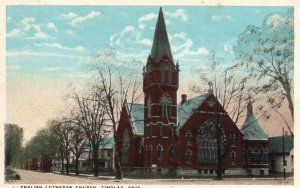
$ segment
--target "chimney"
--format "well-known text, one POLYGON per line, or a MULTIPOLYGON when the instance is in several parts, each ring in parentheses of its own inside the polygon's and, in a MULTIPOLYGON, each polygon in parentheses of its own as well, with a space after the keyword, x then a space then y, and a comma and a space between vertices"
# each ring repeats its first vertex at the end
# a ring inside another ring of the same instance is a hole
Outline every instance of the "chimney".
POLYGON ((181 97, 181 104, 185 103, 187 100, 187 95, 186 94, 182 94, 181 97))

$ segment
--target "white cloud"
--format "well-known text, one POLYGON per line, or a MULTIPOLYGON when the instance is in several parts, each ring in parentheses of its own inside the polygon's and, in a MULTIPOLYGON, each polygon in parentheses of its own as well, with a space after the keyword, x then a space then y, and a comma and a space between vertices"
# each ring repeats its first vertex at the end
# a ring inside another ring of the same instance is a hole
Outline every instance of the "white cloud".
POLYGON ((32 30, 30 29, 40 30, 39 25, 35 23, 35 18, 31 17, 26 17, 20 22, 22 22, 24 26, 24 30, 27 31, 32 30))
POLYGON ((139 27, 140 29, 144 29, 146 25, 145 22, 156 19, 157 18, 157 14, 152 13, 148 13, 150 14, 147 14, 143 16, 138 19, 139 27))
POLYGON ((49 35, 40 31, 36 32, 32 37, 28 37, 28 39, 41 39, 48 40, 49 36, 49 35))
POLYGON ((57 32, 58 32, 58 30, 55 25, 55 24, 50 22, 50 23, 47 24, 47 26, 48 28, 57 32))
POLYGON ((24 26, 23 28, 25 32, 27 32, 34 31, 35 33, 31 36, 27 37, 27 39, 33 39, 33 40, 37 39, 41 39, 48 40, 49 36, 49 35, 41 31, 40 24, 37 24, 35 20, 35 18, 31 17, 26 17, 21 21, 24 26))
POLYGON ((6 68, 9 69, 14 70, 22 68, 21 67, 17 65, 6 65, 6 68))
POLYGON ((233 54, 233 49, 232 45, 228 44, 224 44, 224 46, 223 47, 225 51, 231 53, 229 54, 233 54))
POLYGON ((98 17, 100 14, 101 16, 101 12, 97 11, 91 11, 91 12, 84 16, 81 16, 77 14, 73 13, 64 14, 62 15, 63 19, 69 20, 71 25, 74 27, 78 27, 80 23, 84 22, 91 19, 98 17))
POLYGON ((293 26, 293 18, 290 17, 277 14, 273 14, 275 15, 272 15, 267 18, 267 23, 266 21, 267 25, 269 25, 275 27, 277 27, 281 25, 282 24, 287 24, 291 26, 293 26))
POLYGON ((174 38, 185 39, 187 36, 188 35, 184 32, 179 32, 181 33, 176 33, 174 34, 174 38))
POLYGON ((233 39, 229 41, 223 45, 224 51, 230 53, 230 54, 234 54, 233 46, 236 46, 237 44, 238 39, 237 38, 233 38, 233 39))
POLYGON ((204 47, 198 48, 198 49, 194 51, 193 49, 192 51, 193 43, 191 39, 187 39, 185 43, 177 47, 173 46, 175 47, 175 52, 179 51, 176 55, 175 53, 176 58, 181 58, 187 56, 194 56, 203 55, 207 55, 209 54, 209 50, 208 50, 204 47))
POLYGON ((17 51, 17 50, 15 51, 7 51, 6 54, 7 57, 62 57, 71 59, 88 60, 89 58, 89 57, 73 55, 68 55, 56 53, 48 52, 40 52, 28 50, 23 50, 17 51))
POLYGON ((67 13, 69 14, 64 14, 61 16, 65 19, 74 19, 80 16, 74 13, 67 13))
POLYGON ((166 15, 173 18, 178 18, 178 17, 182 19, 183 21, 187 21, 188 19, 188 17, 185 10, 183 9, 178 9, 174 12, 165 12, 165 16, 166 15))
POLYGON ((11 38, 20 37, 21 35, 21 30, 19 29, 15 29, 17 28, 13 29, 8 33, 6 35, 7 38, 11 38))
POLYGON ((128 26, 127 26, 123 29, 123 33, 124 31, 125 33, 128 32, 135 30, 135 27, 130 25, 128 26))
POLYGON ((117 33, 114 34, 110 36, 110 45, 114 47, 115 46, 122 46, 125 44, 123 43, 128 43, 128 45, 137 44, 142 44, 147 46, 151 46, 152 45, 152 41, 149 39, 141 38, 141 34, 138 30, 138 29, 133 26, 129 25, 130 26, 126 26, 121 32, 117 33))
POLYGON ((40 70, 49 71, 69 71, 70 72, 75 70, 73 68, 69 68, 55 67, 48 68, 50 67, 46 68, 40 68, 40 70))
POLYGON ((214 21, 228 20, 232 20, 233 18, 231 16, 227 15, 213 15, 212 17, 211 15, 211 20, 214 21))
POLYGON ((61 49, 65 50, 76 51, 83 51, 86 49, 81 46, 77 46, 73 48, 67 47, 62 45, 62 44, 56 42, 54 43, 48 43, 34 44, 37 46, 43 46, 48 47, 61 49))

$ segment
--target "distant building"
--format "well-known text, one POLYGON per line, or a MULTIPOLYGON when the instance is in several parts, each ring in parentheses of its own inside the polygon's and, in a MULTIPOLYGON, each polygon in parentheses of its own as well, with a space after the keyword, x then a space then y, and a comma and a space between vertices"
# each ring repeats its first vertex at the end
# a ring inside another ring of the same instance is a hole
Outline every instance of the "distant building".
POLYGON ((293 173, 294 171, 294 141, 293 136, 289 135, 285 135, 284 142, 284 152, 283 149, 283 136, 271 137, 269 138, 270 146, 269 157, 270 155, 270 170, 273 172, 283 172, 283 156, 285 156, 286 165, 285 168, 287 173, 293 173))
POLYGON ((249 100, 247 118, 241 131, 223 108, 213 93, 211 84, 208 93, 187 100, 187 95, 183 94, 181 102, 177 104, 177 92, 179 85, 179 64, 174 62, 171 51, 162 10, 160 9, 156 26, 151 52, 143 69, 143 82, 144 104, 125 104, 122 110, 120 124, 117 131, 117 144, 116 149, 120 155, 121 165, 125 173, 131 174, 148 173, 174 174, 195 175, 199 174, 204 175, 215 174, 218 166, 217 153, 219 149, 222 156, 222 170, 227 174, 268 174, 269 167, 268 156, 269 143, 265 133, 264 133, 253 114, 252 109, 252 104, 249 100))
MULTIPOLYGON (((114 168, 114 139, 111 137, 103 140, 103 141, 100 145, 98 152, 98 168, 99 172, 112 172, 114 168)), ((93 170, 93 165, 92 152, 89 146, 88 142, 87 142, 84 149, 83 153, 80 155, 79 162, 79 172, 82 173, 91 173, 93 170)), ((61 157, 59 153, 57 153, 52 162, 52 170, 58 172, 60 172, 62 168, 62 162, 61 157)), ((70 163, 69 168, 70 172, 74 172, 75 170, 75 157, 71 152, 70 157, 70 163)), ((66 160, 64 160, 64 172, 66 169, 66 160)))

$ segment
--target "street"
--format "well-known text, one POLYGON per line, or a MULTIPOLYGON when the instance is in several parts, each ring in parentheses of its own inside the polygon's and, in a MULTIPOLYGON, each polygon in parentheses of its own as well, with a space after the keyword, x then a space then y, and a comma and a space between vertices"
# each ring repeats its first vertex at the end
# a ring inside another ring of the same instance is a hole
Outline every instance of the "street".
POLYGON ((199 179, 142 179, 129 179, 125 178, 122 180, 115 180, 114 177, 104 177, 82 176, 64 175, 51 173, 47 173, 31 171, 17 169, 17 172, 21 175, 21 180, 10 182, 8 183, 13 184, 72 184, 152 184, 175 185, 189 185, 202 184, 219 185, 217 184, 223 185, 227 184, 228 185, 285 185, 293 185, 294 181, 293 179, 285 179, 287 180, 280 179, 274 180, 276 179, 258 178, 249 178, 226 179, 219 181, 207 179, 203 180, 199 179))

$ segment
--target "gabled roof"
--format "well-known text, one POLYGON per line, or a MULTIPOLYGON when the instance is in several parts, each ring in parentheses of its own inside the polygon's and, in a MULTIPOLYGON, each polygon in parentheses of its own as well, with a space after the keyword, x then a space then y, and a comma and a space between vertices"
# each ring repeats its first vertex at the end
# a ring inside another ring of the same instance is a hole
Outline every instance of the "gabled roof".
MULTIPOLYGON (((114 148, 115 142, 114 143, 114 138, 112 137, 107 137, 103 138, 103 139, 100 144, 99 149, 110 149, 114 148)), ((90 143, 88 139, 87 139, 84 144, 84 146, 85 150, 89 151, 90 149, 90 143)))
MULTIPOLYGON (((269 138, 270 146, 270 153, 282 153, 283 151, 283 138, 282 136, 278 136, 276 137, 271 137, 269 138)), ((294 140, 292 136, 290 135, 285 135, 285 139, 284 143, 285 149, 285 153, 287 153, 291 151, 294 147, 294 140)))
POLYGON ((132 126, 133 132, 134 134, 143 135, 144 133, 144 104, 141 104, 127 103, 126 106, 128 113, 130 116, 130 121, 132 126))
POLYGON ((268 137, 264 131, 261 127, 259 123, 253 113, 252 108, 252 104, 250 100, 247 107, 247 116, 245 121, 241 129, 244 135, 243 139, 246 140, 268 140, 268 137))
POLYGON ((178 127, 180 127, 185 124, 187 120, 193 113, 193 111, 197 109, 205 100, 209 95, 210 94, 205 94, 198 96, 188 100, 182 104, 178 104, 177 107, 177 113, 178 117, 177 118, 178 123, 178 127))
POLYGON ((110 149, 114 148, 115 142, 114 143, 114 138, 112 137, 107 137, 105 138, 104 138, 102 142, 100 144, 100 149, 105 148, 106 149, 110 149))
MULTIPOLYGON (((178 126, 180 127, 185 124, 187 120, 193 113, 193 111, 197 109, 205 100, 210 94, 204 94, 199 96, 198 96, 188 100, 185 103, 177 105, 178 116, 177 118, 178 122, 178 126)), ((126 107, 129 115, 130 114, 130 120, 134 134, 143 135, 144 133, 144 104, 140 104, 128 103, 127 102, 126 107)))
POLYGON ((157 22, 155 31, 154 36, 151 52, 151 58, 153 58, 155 62, 158 62, 164 55, 168 55, 172 60, 172 55, 170 46, 167 33, 165 22, 162 10, 162 8, 160 8, 157 22))

